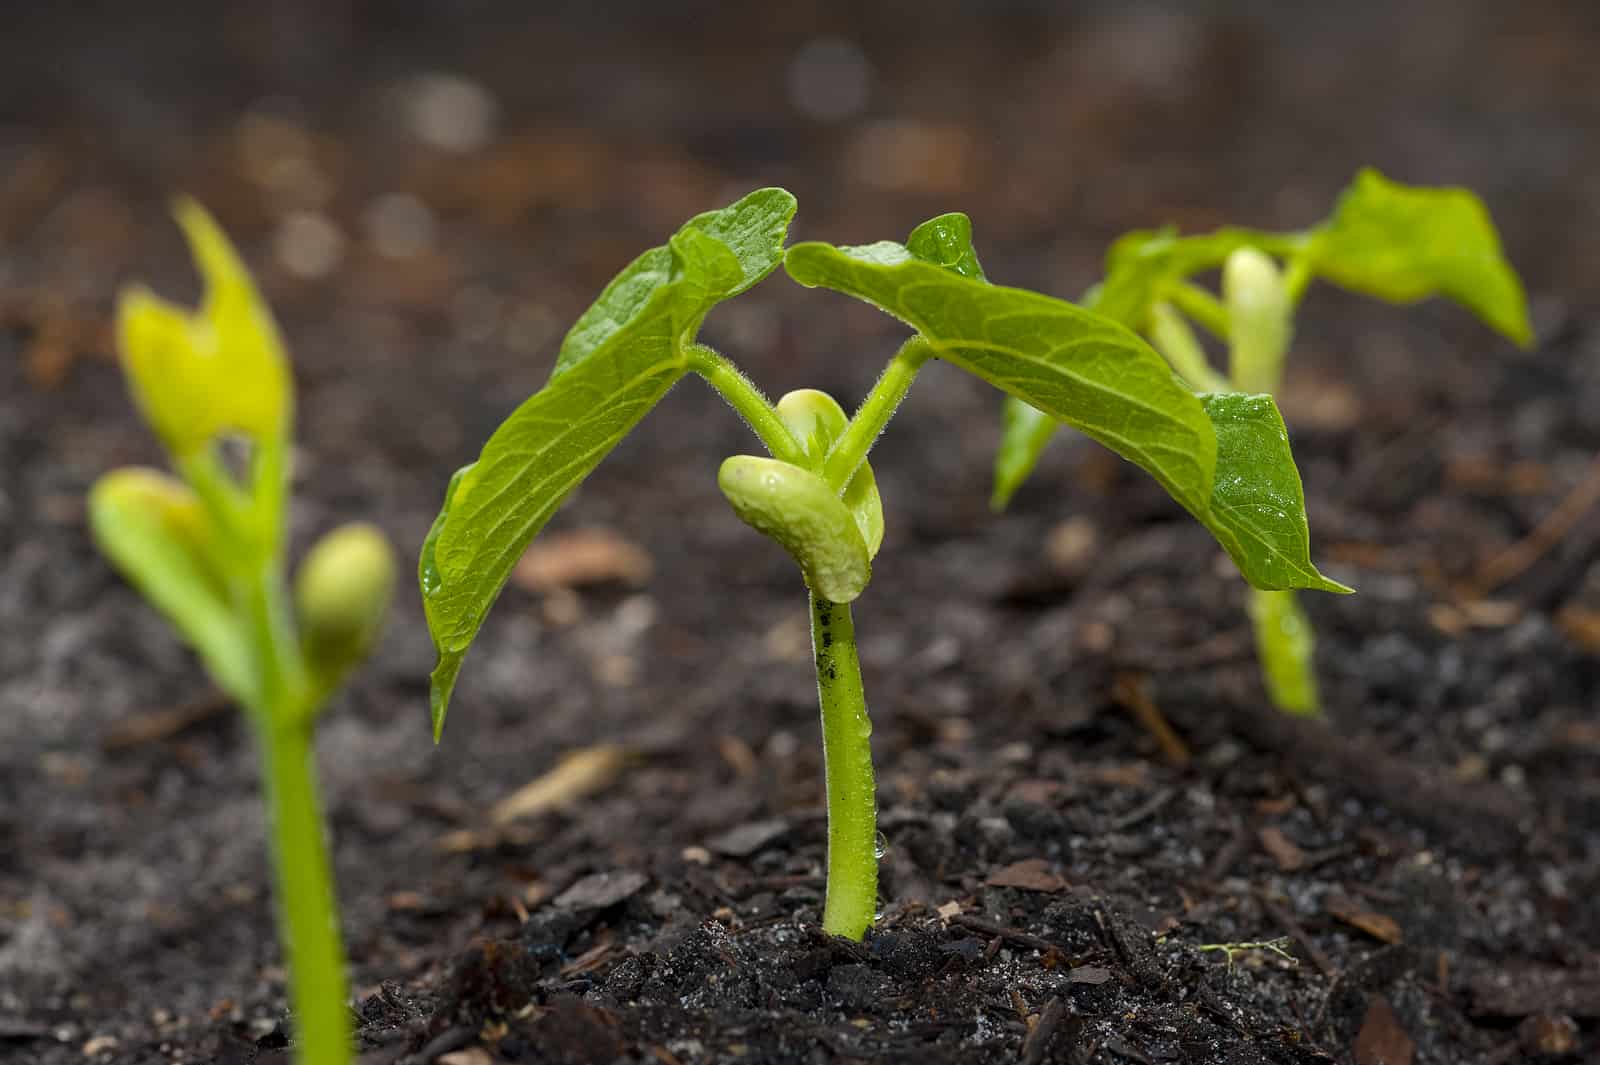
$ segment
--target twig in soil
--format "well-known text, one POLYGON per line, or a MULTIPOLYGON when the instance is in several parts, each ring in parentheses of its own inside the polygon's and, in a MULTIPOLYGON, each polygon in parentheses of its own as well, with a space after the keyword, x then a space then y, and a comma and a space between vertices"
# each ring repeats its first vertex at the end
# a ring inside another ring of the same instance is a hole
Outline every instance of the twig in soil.
POLYGON ((1149 800, 1127 813, 1107 823, 1106 828, 1108 832, 1121 832, 1142 822, 1157 813, 1178 796, 1178 789, 1168 788, 1162 790, 1149 800))
POLYGON ((634 754, 620 745, 602 744, 568 752, 555 767, 496 803, 490 813, 490 822, 500 826, 568 805, 604 789, 616 780, 634 754))
POLYGON ((1201 952, 1221 952, 1225 954, 1228 970, 1234 969, 1236 955, 1250 951, 1264 951, 1277 955, 1285 960, 1292 966, 1298 967, 1299 959, 1286 949, 1291 940, 1287 937, 1279 937, 1271 940, 1208 944, 1200 944, 1195 949, 1201 952))
POLYGON ((1148 694, 1142 676, 1132 673, 1122 673, 1114 681, 1112 692, 1115 701, 1129 711, 1156 742, 1165 761, 1176 768, 1186 768, 1192 761, 1192 754, 1188 746, 1172 727, 1148 694))
POLYGON ((213 690, 176 706, 139 714, 135 717, 112 726, 101 736, 100 747, 103 752, 111 753, 168 739, 191 728, 226 714, 231 710, 232 704, 222 692, 213 690))
POLYGON ((1051 999, 1038 1016, 1037 1020, 1023 1041, 1020 1060, 1023 1065, 1039 1065, 1043 1061, 1049 1045, 1067 1012, 1065 1001, 1059 996, 1051 999))
POLYGON ((1467 598, 1477 599, 1523 573, 1567 536, 1586 512, 1600 502, 1600 456, 1596 456, 1586 473, 1562 501, 1525 537, 1494 555, 1481 565, 1468 586, 1467 598))
POLYGON ((984 935, 1042 951, 1061 950, 1058 946, 1046 939, 1019 929, 1011 928, 976 917, 965 915, 957 915, 949 918, 948 923, 984 935))
POLYGON ((1293 915, 1264 892, 1257 890, 1256 895, 1261 906, 1294 940, 1323 975, 1332 978, 1338 971, 1327 955, 1315 943, 1293 915))

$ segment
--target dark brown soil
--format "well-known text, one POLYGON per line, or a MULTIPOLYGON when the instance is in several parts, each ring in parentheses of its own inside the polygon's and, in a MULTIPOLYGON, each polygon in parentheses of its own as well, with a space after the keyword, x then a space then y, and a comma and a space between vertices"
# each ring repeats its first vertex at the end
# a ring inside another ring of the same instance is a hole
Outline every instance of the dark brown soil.
MULTIPOLYGON (((873 710, 884 835, 883 920, 861 946, 819 933, 824 823, 803 592, 788 560, 729 514, 713 484, 718 461, 755 444, 713 395, 689 383, 670 396, 558 518, 552 531, 607 529, 650 555, 643 584, 506 594, 473 653, 441 748, 426 736, 428 643, 415 592, 406 589, 382 654, 325 720, 320 747, 366 1062, 1291 1062, 1600 1061, 1600 509, 1589 506, 1500 587, 1470 594, 1486 560, 1530 531, 1600 467, 1600 21, 1592 4, 1225 5, 1205 16, 1152 5, 979 4, 921 3, 901 17, 870 5, 630 5, 608 14, 495 3, 190 5, 9 15, 0 56, 0 1060, 282 1063, 293 1039, 272 920, 251 737, 154 614, 94 555, 82 521, 85 488, 112 465, 158 460, 107 353, 115 287, 138 276, 175 295, 195 290, 161 200, 179 187, 201 196, 245 245, 291 337, 301 388, 298 541, 349 517, 377 519, 413 558, 450 473, 546 374, 559 334, 611 273, 690 214, 771 182, 800 196, 796 235, 856 242, 897 236, 938 210, 969 210, 990 277, 1071 295, 1093 280, 1105 241, 1135 225, 1308 224, 1362 163, 1414 182, 1471 184, 1487 198, 1530 288, 1541 344, 1519 354, 1450 307, 1385 308, 1322 289, 1307 304, 1286 401, 1322 561, 1361 595, 1305 600, 1320 630, 1328 724, 1302 725, 1267 711, 1251 665, 1240 584, 1206 536, 1138 472, 1082 441, 1059 442, 1007 516, 986 510, 997 397, 946 366, 928 370, 874 455, 890 531, 857 617, 873 710), (465 75, 499 103, 495 135, 463 155, 419 144, 411 111, 430 71, 465 75), (818 35, 855 42, 872 73, 864 112, 830 123, 796 110, 793 57, 818 35), (603 772, 563 807, 497 829, 489 809, 575 752, 603 772), (374 247, 372 202, 411 193, 433 217, 401 259, 374 247), (345 238, 338 268, 307 279, 329 222, 345 238)), ((899 338, 893 322, 777 277, 714 317, 706 334, 772 393, 812 385, 857 402, 899 338)))

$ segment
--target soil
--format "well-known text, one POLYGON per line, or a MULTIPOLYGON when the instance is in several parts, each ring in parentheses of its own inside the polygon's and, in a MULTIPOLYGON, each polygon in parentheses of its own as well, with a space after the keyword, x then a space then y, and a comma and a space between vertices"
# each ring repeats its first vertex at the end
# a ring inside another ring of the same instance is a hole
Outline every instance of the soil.
MULTIPOLYGON (((713 485, 717 462, 756 445, 713 395, 688 384, 671 394, 558 517, 550 533, 605 532, 506 592, 470 659, 442 746, 428 742, 425 690, 431 655, 415 591, 405 589, 382 652, 326 717, 319 741, 365 1065, 499 1062, 1480 1062, 1600 1060, 1600 509, 1560 503, 1595 480, 1600 442, 1600 20, 1590 4, 1210 5, 1203 14, 1157 5, 917 4, 915 19, 862 5, 623 5, 606 12, 482 2, 450 5, 171 5, 12 14, 0 52, 0 1059, 30 1062, 287 1062, 294 1036, 273 929, 252 737, 153 613, 97 557, 84 530, 83 492, 108 467, 160 460, 109 357, 114 292, 135 276, 184 299, 196 288, 161 201, 179 187, 208 202, 249 253, 291 339, 300 387, 296 544, 350 517, 377 519, 413 558, 449 475, 545 376, 559 335, 611 273, 686 217, 762 183, 800 196, 796 235, 865 243, 953 207, 971 212, 989 276, 1070 296, 1092 281, 1106 241, 1138 225, 1309 224, 1359 165, 1483 193, 1529 286, 1540 343, 1519 353, 1449 306, 1382 307, 1320 287, 1305 308, 1285 398, 1321 561, 1360 595, 1304 599, 1318 627, 1327 722, 1300 723, 1267 710, 1251 663, 1241 585, 1210 540, 1144 476, 1082 440, 1059 442, 1005 516, 986 509, 997 398, 947 366, 929 368, 873 456, 890 526, 872 587, 858 604, 885 834, 881 920, 862 945, 819 932, 824 823, 804 596, 788 560, 733 518, 713 485), (556 804, 502 825, 490 810, 554 770, 556 804), (1570 515, 1489 589, 1484 566, 1554 513, 1570 515), (470 141, 478 91, 496 106, 484 142, 470 141)), ((854 404, 899 340, 894 322, 777 277, 713 317, 706 334, 773 394, 812 385, 854 404)))

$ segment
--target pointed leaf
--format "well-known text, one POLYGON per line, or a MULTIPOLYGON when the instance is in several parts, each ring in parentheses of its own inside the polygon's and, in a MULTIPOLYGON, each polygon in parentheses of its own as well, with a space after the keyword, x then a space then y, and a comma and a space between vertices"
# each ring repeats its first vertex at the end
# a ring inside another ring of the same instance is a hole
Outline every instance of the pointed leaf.
MULTIPOLYGON (((696 229, 712 237, 735 258, 737 276, 724 278, 722 299, 740 294, 770 274, 782 260, 784 238, 797 206, 794 197, 780 188, 766 188, 750 193, 729 207, 700 214, 685 224, 679 232, 696 229)), ((673 253, 665 246, 648 250, 623 270, 607 287, 593 305, 574 324, 563 341, 552 378, 591 354, 643 310, 656 289, 670 280, 673 253)))
POLYGON ((255 703, 255 685, 249 643, 228 603, 226 583, 216 557, 207 511, 185 484, 157 470, 126 467, 103 476, 92 488, 88 502, 92 534, 101 551, 140 593, 163 613, 197 653, 219 687, 246 705, 255 703))
POLYGON ((797 244, 787 253, 786 270, 803 285, 827 287, 861 298, 911 325, 946 359, 1055 418, 1079 429, 1149 471, 1181 503, 1198 516, 1206 513, 1215 463, 1215 440, 1204 412, 1158 354, 1131 332, 1113 322, 1058 299, 972 280, 917 259, 901 245, 884 242, 860 248, 840 248, 818 243, 797 244))
POLYGON ((1343 590, 1320 575, 1310 561, 1303 496, 1281 420, 1270 397, 1196 397, 1175 377, 1165 360, 1132 332, 1105 318, 1049 296, 973 281, 916 259, 901 246, 886 242, 859 249, 800 243, 789 250, 785 267, 802 285, 827 287, 864 299, 915 327, 939 356, 984 379, 1055 420, 1069 424, 1144 468, 1216 536, 1250 582, 1265 588, 1300 587, 1343 590))
POLYGON ((1407 303, 1442 294, 1465 307, 1494 329, 1523 347, 1533 340, 1524 293, 1516 273, 1503 254, 1499 236, 1481 199, 1466 189, 1410 187, 1390 180, 1373 169, 1363 170, 1341 198, 1332 219, 1318 233, 1311 247, 1316 274, 1344 287, 1392 302, 1407 303))
POLYGON ((972 244, 972 225, 969 217, 963 213, 953 212, 932 219, 917 226, 908 237, 906 248, 917 258, 952 271, 961 276, 980 281, 987 280, 972 244))
POLYGON ((1053 418, 1012 395, 1006 395, 1003 399, 1001 440, 995 456, 993 488, 989 505, 996 511, 1004 510, 1016 492, 1034 470, 1045 448, 1060 426, 1053 418))
POLYGON ((513 412, 485 445, 478 460, 455 474, 418 563, 425 610, 439 658, 432 680, 431 709, 437 739, 463 657, 522 552, 564 500, 687 371, 685 349, 707 312, 719 301, 752 285, 775 263, 793 200, 780 190, 762 190, 725 210, 693 219, 663 247, 640 257, 615 280, 569 335, 559 367, 547 385, 513 412))
POLYGON ((1261 589, 1305 588, 1345 593, 1352 590, 1321 575, 1310 560, 1309 533, 1301 480, 1292 458, 1287 431, 1271 396, 1236 393, 1205 394, 1198 398, 1214 428, 1217 449, 1216 472, 1208 517, 1202 518, 1251 583, 1261 589))

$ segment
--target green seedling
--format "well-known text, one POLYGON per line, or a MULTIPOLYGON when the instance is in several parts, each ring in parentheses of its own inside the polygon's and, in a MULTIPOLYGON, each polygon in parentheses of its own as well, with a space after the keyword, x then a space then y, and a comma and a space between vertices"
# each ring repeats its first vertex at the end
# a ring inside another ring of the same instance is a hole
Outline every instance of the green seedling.
MULTIPOLYGON (((1233 228, 1181 238, 1173 229, 1131 232, 1112 244, 1104 281, 1090 292, 1083 303, 1147 337, 1194 392, 1203 395, 1237 392, 1271 395, 1279 390, 1296 308, 1314 278, 1393 303, 1410 303, 1434 296, 1446 296, 1516 343, 1525 347, 1533 340, 1521 282, 1503 255, 1499 237, 1481 200, 1462 188, 1408 188, 1369 169, 1359 173, 1328 220, 1308 230, 1282 233, 1233 228), (1214 370, 1190 321, 1228 345, 1227 374, 1214 370), (1195 283, 1195 275, 1221 268, 1221 298, 1195 283)), ((1295 715, 1320 714, 1312 624, 1292 591, 1254 586, 1247 602, 1265 688, 1277 708, 1295 715)), ((994 507, 1001 510, 1031 472, 1061 420, 1024 399, 1009 398, 1004 409, 1002 442, 995 461, 994 507)))
POLYGON ((987 283, 974 252, 967 216, 946 214, 916 228, 908 240, 857 247, 783 243, 796 202, 783 190, 764 188, 726 208, 699 216, 623 270, 567 334, 548 383, 512 413, 487 442, 478 460, 455 474, 418 563, 426 613, 439 656, 432 683, 432 715, 437 737, 465 654, 522 551, 572 491, 678 381, 693 373, 709 384, 743 417, 770 455, 731 457, 722 464, 717 482, 738 516, 793 556, 808 588, 822 726, 829 828, 824 928, 858 940, 873 921, 877 899, 877 840, 870 732, 850 605, 866 588, 884 532, 883 510, 867 454, 927 361, 940 358, 1081 430, 1148 471, 1220 541, 1251 582, 1265 588, 1346 589, 1320 575, 1311 561, 1302 490, 1281 419, 1270 396, 1196 395, 1178 381, 1162 357, 1129 328, 1060 299, 987 283), (695 340, 701 323, 717 304, 749 289, 781 264, 801 286, 829 288, 875 305, 914 329, 852 418, 821 391, 794 391, 772 405, 726 357, 695 340))
POLYGON ((177 477, 155 469, 124 468, 103 476, 89 496, 92 532, 103 553, 188 640, 219 687, 245 708, 258 738, 269 805, 280 926, 289 966, 299 1057, 303 1065, 344 1065, 351 1053, 345 964, 323 822, 315 781, 313 735, 317 714, 349 671, 368 655, 378 636, 394 587, 394 558, 386 538, 371 525, 350 523, 314 544, 295 577, 292 594, 284 581, 288 475, 293 417, 292 379, 276 327, 239 257, 214 221, 199 206, 185 200, 176 211, 206 285, 203 304, 192 314, 136 286, 119 300, 118 329, 124 368, 138 407, 167 450, 177 477))

